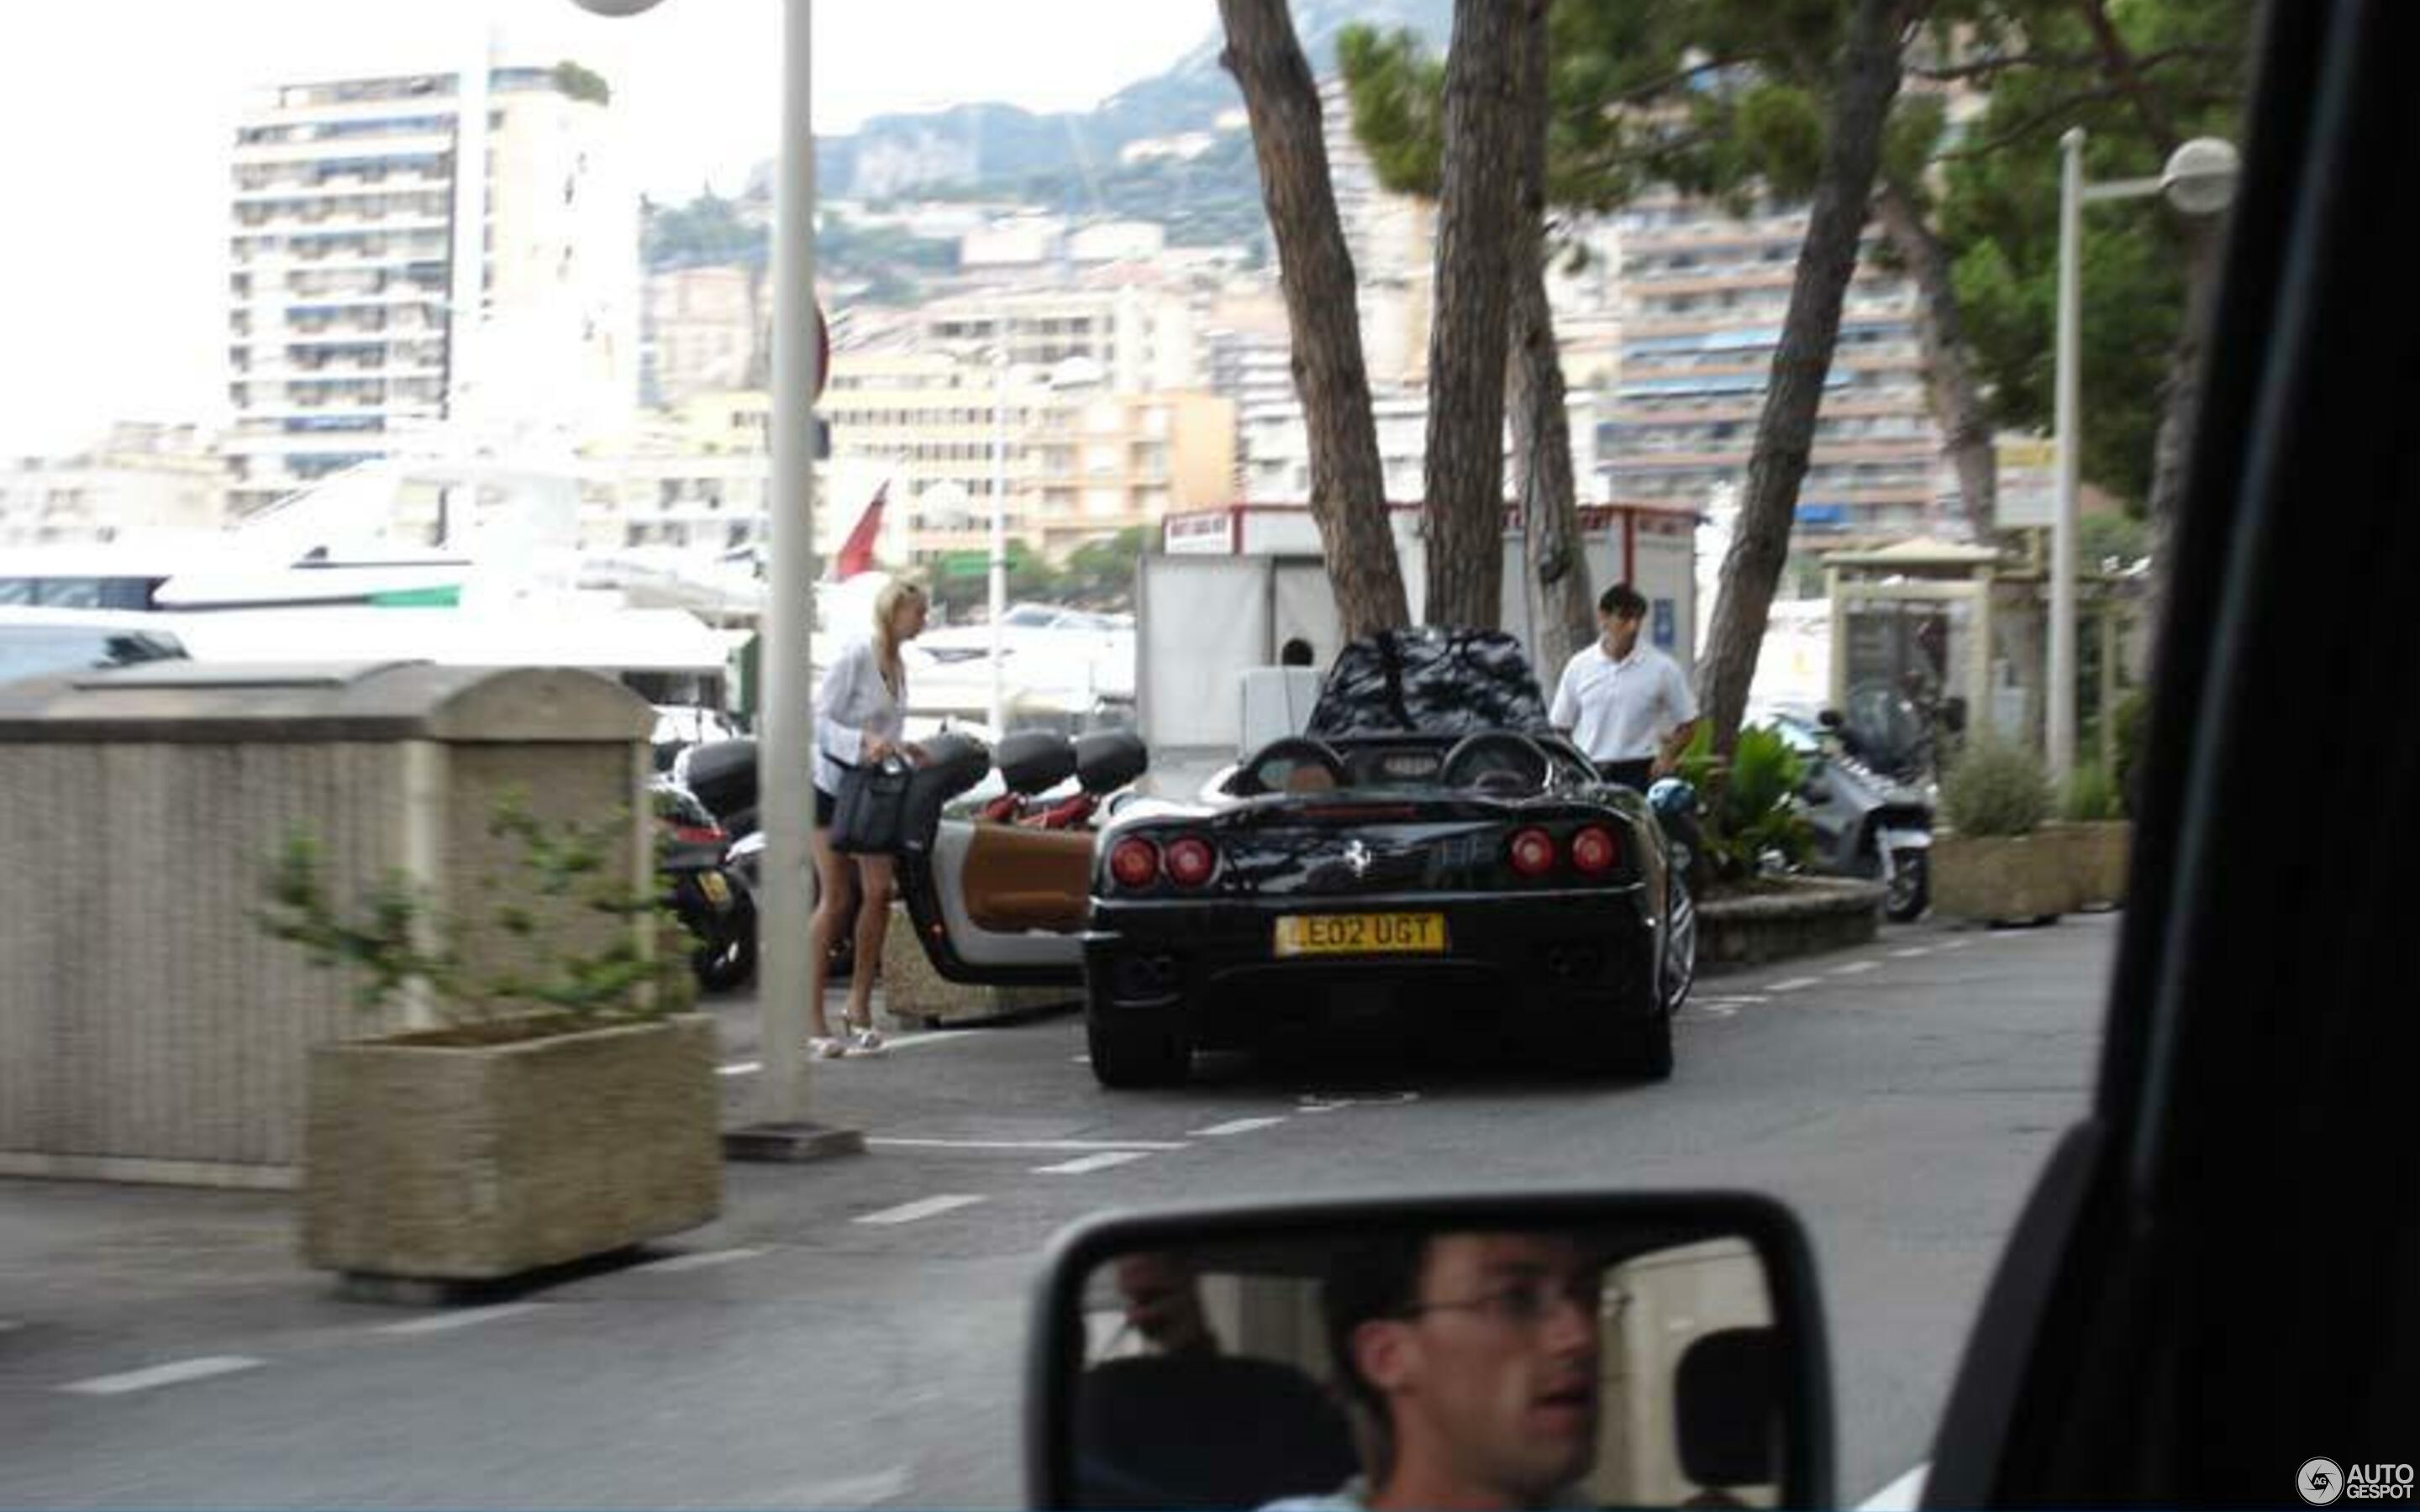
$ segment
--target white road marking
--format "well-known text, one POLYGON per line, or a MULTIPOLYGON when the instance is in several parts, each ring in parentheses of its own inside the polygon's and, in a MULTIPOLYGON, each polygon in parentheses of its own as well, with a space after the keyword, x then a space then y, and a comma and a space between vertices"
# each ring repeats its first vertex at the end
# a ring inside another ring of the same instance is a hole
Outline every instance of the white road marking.
POLYGON ((371 1332, 393 1335, 414 1335, 452 1331, 533 1314, 545 1310, 545 1304, 519 1303, 471 1308, 395 1324, 378 1325, 371 1332))
POLYGON ((1052 1139, 1020 1140, 992 1140, 908 1137, 871 1137, 866 1140, 868 1147, 1005 1151, 1150 1151, 1177 1150, 1190 1148, 1187 1141, 1052 1139))
POLYGON ((212 1356, 173 1362, 151 1367, 77 1381, 58 1389, 87 1396, 115 1396, 189 1382, 259 1367, 266 1363, 256 1358, 237 1356, 212 1356))
POLYGON ((1035 1174, 1057 1174, 1078 1175, 1109 1168, 1147 1158, 1150 1152, 1141 1150, 1119 1150, 1093 1154, 1060 1164, 1033 1168, 1035 1174))
POLYGON ((1786 993, 1798 991, 1812 986, 1820 985, 1820 980, 1811 978, 1794 978, 1767 984, 1765 991, 1769 993, 1786 993))
POLYGON ((1892 951, 1891 955, 1896 959, 1909 960, 1924 958, 1932 952, 1930 947, 1916 947, 1892 951))
POLYGON ((23 1329, 26 1325, 19 1320, 0 1319, 0 1334, 5 1334, 23 1329))
POLYGON ((1967 940, 1960 939, 1944 942, 1937 949, 1944 952, 1961 950, 1968 948, 1974 942, 1967 940))
POLYGON ((765 1500, 761 1504, 771 1506, 870 1506, 892 1501, 906 1494, 909 1484, 908 1473, 902 1467, 873 1473, 810 1484, 765 1500))
POLYGON ((1225 1137, 1272 1127, 1286 1121, 1284 1116, 1239 1119, 1189 1132, 1196 1137, 1225 1137))
MULTIPOLYGON (((970 1036, 977 1032, 969 1029, 921 1032, 884 1039, 885 1049, 898 1049, 936 1043, 970 1036)), ((761 1061, 751 1060, 718 1067, 718 1074, 728 1077, 754 1074, 763 1070, 761 1061)))
POLYGON ((985 1196, 972 1195, 942 1195, 862 1215, 853 1221, 858 1224, 871 1226, 896 1226, 913 1222, 985 1201, 985 1196))
POLYGON ((636 1272, 659 1273, 672 1273, 705 1269, 754 1257, 768 1252, 761 1247, 739 1247, 724 1250, 684 1254, 633 1267, 636 1272))
POLYGON ((894 1049, 937 1043, 972 1036, 979 1031, 970 1029, 946 1029, 916 1032, 885 1039, 886 1046, 894 1049))
POLYGON ((1849 962, 1832 968, 1830 974, 1838 976, 1857 975, 1876 969, 1880 963, 1870 960, 1849 962))
POLYGON ((1929 1462, 1913 1469, 1859 1504, 1858 1512, 1914 1512, 1920 1501, 1929 1474, 1929 1462))

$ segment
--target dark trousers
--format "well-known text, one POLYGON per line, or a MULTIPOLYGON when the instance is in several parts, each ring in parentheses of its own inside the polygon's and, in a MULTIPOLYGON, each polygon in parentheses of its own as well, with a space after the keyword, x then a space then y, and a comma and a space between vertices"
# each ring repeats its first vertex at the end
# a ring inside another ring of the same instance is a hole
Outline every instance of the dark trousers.
POLYGON ((1597 764, 1599 774, 1607 781, 1629 787, 1643 794, 1652 781, 1653 760, 1650 759, 1603 762, 1597 764))

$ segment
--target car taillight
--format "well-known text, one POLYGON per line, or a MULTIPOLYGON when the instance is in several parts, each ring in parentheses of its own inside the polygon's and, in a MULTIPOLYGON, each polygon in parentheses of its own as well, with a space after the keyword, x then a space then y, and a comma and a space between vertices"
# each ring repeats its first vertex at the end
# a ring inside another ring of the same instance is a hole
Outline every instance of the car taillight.
POLYGON ((1513 870, 1522 876, 1532 878, 1544 875, 1553 869, 1558 856, 1554 840, 1546 831, 1537 828, 1527 828, 1515 833, 1510 841, 1509 859, 1513 870))
POLYGON ((693 825, 675 825, 673 830, 674 840, 682 844, 721 846, 728 843, 729 835, 721 827, 705 827, 693 825))
POLYGON ((1196 836, 1185 836, 1171 842, 1165 852, 1165 867, 1169 878, 1180 887, 1190 888, 1200 887, 1208 882, 1216 870, 1218 858, 1217 851, 1207 841, 1196 836))
POLYGON ((1151 886, 1159 874, 1161 860, 1159 848, 1151 841, 1139 837, 1129 837, 1117 842, 1110 854, 1109 868, 1112 878, 1122 888, 1138 889, 1151 886))
POLYGON ((1620 858, 1619 843, 1611 831, 1600 826, 1590 825, 1580 830, 1571 841, 1571 856, 1575 869, 1586 875, 1600 875, 1611 870, 1620 858))

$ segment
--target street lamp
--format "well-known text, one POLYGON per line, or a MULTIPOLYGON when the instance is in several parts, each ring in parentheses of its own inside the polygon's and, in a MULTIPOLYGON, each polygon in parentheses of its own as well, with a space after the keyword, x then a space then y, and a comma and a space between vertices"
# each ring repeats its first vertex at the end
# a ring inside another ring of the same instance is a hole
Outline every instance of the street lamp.
MULTIPOLYGON (((749 1148, 810 1153, 813 1137, 789 1138, 786 1132, 805 1129, 805 1035, 812 900, 809 888, 813 734, 812 632, 814 495, 812 412, 819 378, 814 294, 815 188, 811 96, 811 0, 784 0, 783 109, 775 208, 771 500, 768 513, 769 578, 763 619, 764 729, 760 746, 759 777, 768 851, 758 924, 762 959, 759 1108, 767 1137, 749 1148)), ((573 0, 583 9, 609 17, 633 16, 651 8, 660 0, 573 0)))
POLYGON ((2047 728, 2048 757, 2054 779, 2063 782, 2071 775, 2075 761, 2076 595, 2077 499, 2079 472, 2081 211, 2085 204, 2161 194, 2180 213, 2198 217, 2221 213, 2231 201, 2240 167, 2233 145, 2216 138, 2195 138, 2177 147, 2158 176, 2086 184, 2082 168, 2086 132, 2079 126, 2061 135, 2062 166, 2059 229, 2055 401, 2056 483, 2052 548, 2047 728))

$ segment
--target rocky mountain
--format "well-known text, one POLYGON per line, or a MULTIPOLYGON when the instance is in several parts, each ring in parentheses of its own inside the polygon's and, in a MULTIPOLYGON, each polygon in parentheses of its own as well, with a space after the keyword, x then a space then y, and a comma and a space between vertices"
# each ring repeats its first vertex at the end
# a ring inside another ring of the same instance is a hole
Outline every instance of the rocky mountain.
MULTIPOLYGON (((1040 115, 1000 103, 969 104, 943 112, 875 117, 858 132, 819 142, 818 180, 836 195, 878 200, 909 193, 1034 194, 1035 188, 1109 198, 1101 185, 1117 175, 1121 149, 1135 141, 1210 130, 1220 114, 1242 103, 1232 80, 1218 65, 1224 39, 1216 30, 1162 73, 1124 88, 1091 112, 1040 115)), ((1450 34, 1452 0, 1295 0, 1295 24, 1317 72, 1334 71, 1336 37, 1350 23, 1412 28, 1442 50, 1450 34)), ((1201 183, 1187 192, 1214 192, 1216 184, 1201 183)))

